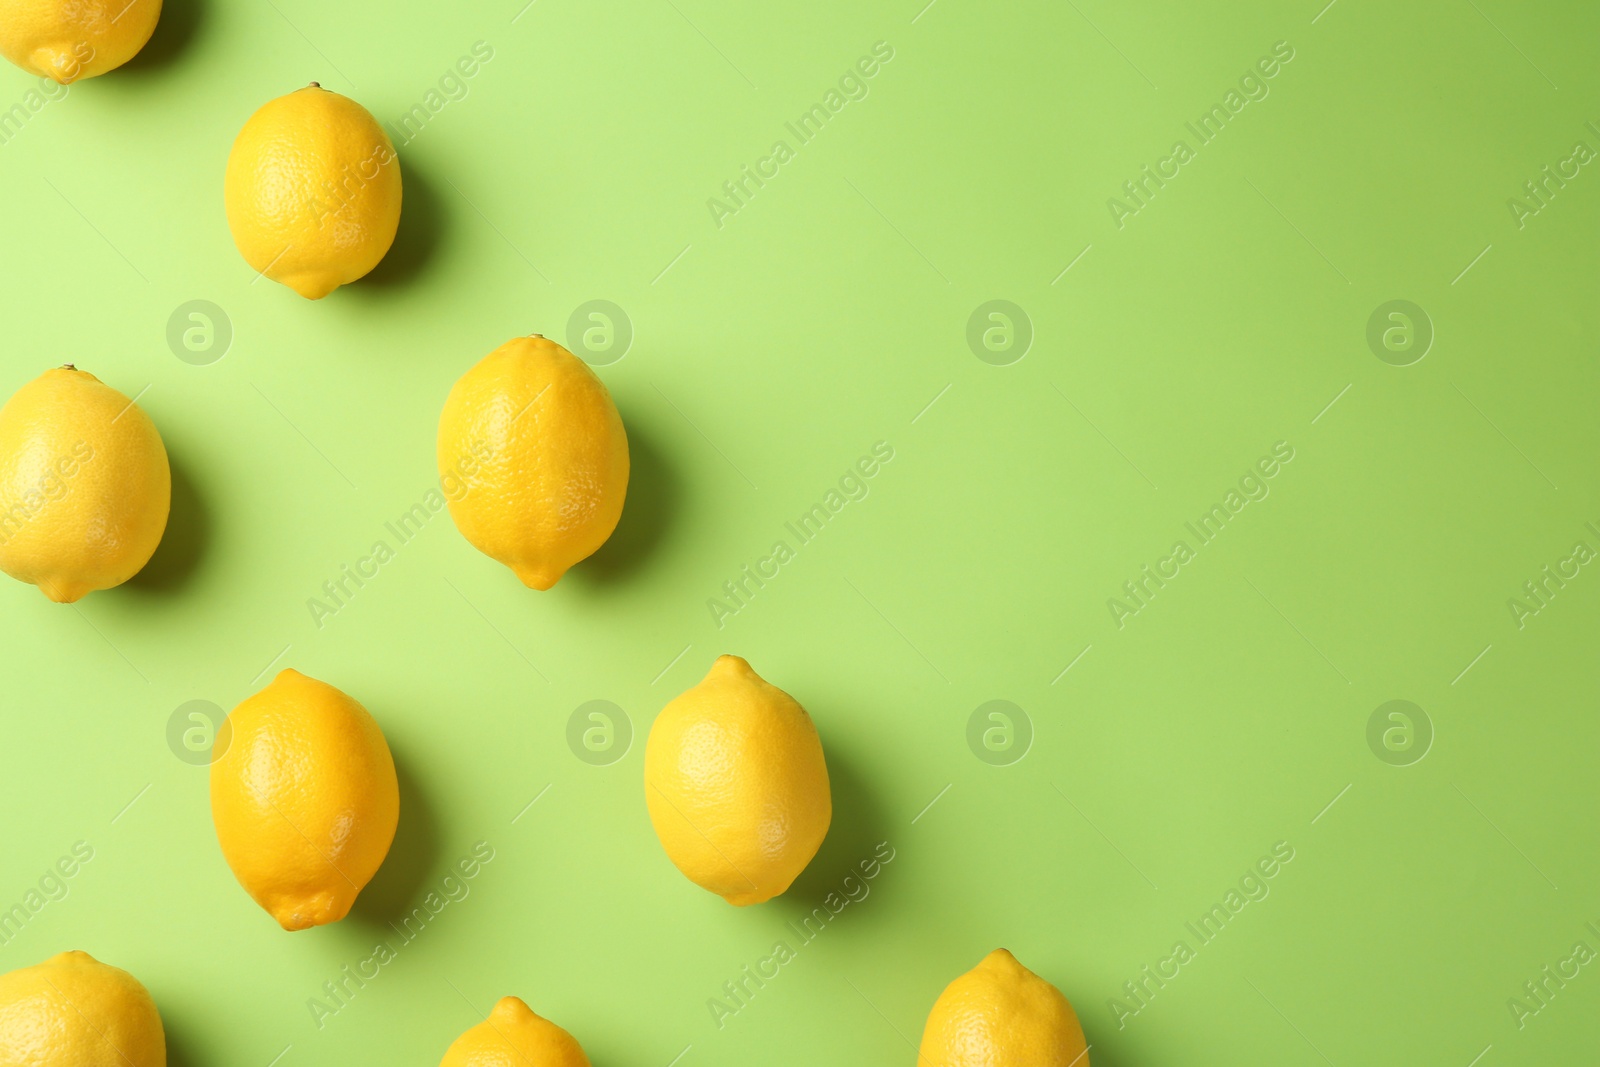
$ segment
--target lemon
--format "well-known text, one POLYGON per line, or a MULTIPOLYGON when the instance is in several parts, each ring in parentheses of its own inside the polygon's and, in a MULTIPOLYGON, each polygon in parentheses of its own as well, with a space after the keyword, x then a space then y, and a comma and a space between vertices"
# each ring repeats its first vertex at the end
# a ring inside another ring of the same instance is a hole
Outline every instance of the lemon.
POLYGON ((398 783, 392 756, 380 728, 364 707, 336 688, 289 668, 231 712, 215 744, 224 751, 211 766, 210 785, 213 820, 224 857, 241 885, 285 930, 298 930, 341 920, 384 860, 396 831, 399 807, 398 783))
POLYGON ((39 964, 0 975, 0 1064, 28 1067, 166 1067, 166 1045, 163 1027, 156 1005, 145 987, 126 971, 100 962, 81 950, 61 953, 39 964))
POLYGON ((567 1031, 536 1014, 519 998, 507 996, 498 1001, 486 1020, 468 1029, 448 1048, 439 1067, 589 1067, 589 1060, 578 1043, 567 1031))
POLYGON ((1052 985, 1022 966, 1008 950, 997 949, 984 958, 975 968, 952 981, 936 1001, 927 1020, 919 1052, 918 1067, 1090 1067, 1084 1033, 1070 1002, 1052 985))
POLYGON ((401 209, 402 187, 398 158, 388 137, 370 113, 356 102, 314 84, 268 102, 251 116, 236 138, 228 160, 225 178, 225 206, 234 241, 247 263, 259 273, 288 286, 308 299, 320 299, 341 285, 362 278, 380 262, 394 241, 401 209))
POLYGON ((563 347, 537 334, 508 341, 467 371, 452 387, 441 416, 437 445, 438 467, 453 521, 466 539, 481 551, 511 568, 531 589, 548 590, 572 566, 595 552, 613 532, 621 515, 629 474, 628 444, 621 418, 605 386, 588 366, 563 347))
POLYGON ((149 40, 161 15, 162 0, 7 0, 0 8, 0 54, 27 72, 65 84, 106 73, 133 58, 149 40))
POLYGON ((828 830, 832 813, 829 779, 819 735, 809 715, 791 696, 760 678, 743 658, 721 655, 701 682, 666 705, 651 727, 645 754, 646 799, 651 822, 670 860, 693 882, 737 905, 760 903, 784 892, 813 858, 828 830))
POLYGON ((170 467, 161 437, 148 415, 125 395, 70 365, 48 371, 16 392, 0 411, 0 569, 20 580, 35 584, 52 600, 70 604, 90 591, 118 586, 140 571, 156 550, 167 524, 171 493, 170 467))

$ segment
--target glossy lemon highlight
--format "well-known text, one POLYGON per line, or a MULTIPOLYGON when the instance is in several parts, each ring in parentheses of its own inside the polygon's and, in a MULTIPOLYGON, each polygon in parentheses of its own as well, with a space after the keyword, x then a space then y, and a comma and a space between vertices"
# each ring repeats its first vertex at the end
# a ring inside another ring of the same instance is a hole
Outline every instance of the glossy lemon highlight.
POLYGON ((90 591, 118 586, 142 569, 156 550, 168 521, 172 479, 164 443, 149 416, 126 396, 72 365, 48 371, 16 392, 0 411, 0 569, 20 580, 37 585, 51 600, 70 604, 90 591))
POLYGON ((589 1067, 589 1060, 578 1043, 567 1031, 536 1014, 519 998, 507 996, 498 1001, 486 1020, 468 1029, 450 1046, 441 1061, 440 1067, 589 1067))
POLYGON ((1022 966, 1008 950, 997 949, 984 958, 975 968, 952 981, 936 1001, 927 1020, 918 1057, 919 1067, 1089 1067, 1085 1036, 1070 1002, 1052 985, 1022 966))
POLYGON ((262 105, 241 128, 229 156, 225 178, 225 207, 230 228, 238 249, 252 269, 310 299, 321 299, 337 287, 363 277, 381 261, 394 240, 401 211, 402 187, 399 163, 390 140, 373 116, 357 102, 313 84, 262 105))
POLYGON ((298 930, 341 920, 384 860, 396 831, 399 807, 398 781, 390 750, 378 724, 362 705, 332 686, 289 669, 232 711, 215 742, 222 755, 211 765, 210 786, 214 824, 225 859, 243 888, 287 930, 298 930))
POLYGON ((7 0, 0 7, 0 54, 25 71, 64 84, 101 75, 131 60, 149 41, 163 9, 159 0, 7 0))
POLYGON ((831 792, 821 741, 809 714, 791 696, 760 678, 744 659, 726 654, 716 660, 705 679, 667 704, 652 725, 645 752, 646 799, 651 822, 670 860, 692 881, 736 905, 758 904, 784 892, 814 857, 831 823, 831 792))
POLYGON ((622 420, 606 387, 587 365, 557 343, 536 334, 506 342, 465 373, 453 386, 440 417, 436 460, 452 518, 462 535, 478 549, 512 569, 527 587, 549 590, 571 566, 591 555, 608 539, 620 519, 629 478, 628 443, 622 420))
POLYGON ((83 951, 65 951, 39 964, 0 975, 0 1064, 19 1067, 166 1067, 166 1046, 163 1027, 156 1005, 145 987, 126 971, 100 962, 83 951))

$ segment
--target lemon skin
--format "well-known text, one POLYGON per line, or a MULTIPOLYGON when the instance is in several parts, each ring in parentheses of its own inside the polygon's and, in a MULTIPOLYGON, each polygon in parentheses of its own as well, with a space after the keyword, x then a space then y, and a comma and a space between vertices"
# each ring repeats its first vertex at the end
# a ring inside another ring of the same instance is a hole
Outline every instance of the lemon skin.
POLYGON ((150 417, 126 396, 71 365, 46 372, 17 391, 0 411, 0 569, 22 581, 37 585, 51 600, 70 604, 90 591, 121 585, 144 567, 159 545, 170 513, 171 477, 166 449, 150 417))
POLYGON ((85 952, 69 950, 38 964, 0 975, 0 1063, 30 1067, 166 1067, 166 1044, 161 1019, 150 993, 127 971, 99 962, 85 952))
POLYGON ((653 723, 646 746, 645 781, 649 819, 670 860, 689 880, 739 906, 761 903, 784 892, 815 855, 831 823, 831 790, 820 738, 810 716, 790 695, 760 678, 743 658, 724 654, 713 665, 704 680, 666 705, 653 723))
POLYGON ((378 724, 363 706, 334 687, 290 669, 232 711, 215 742, 223 754, 211 765, 210 790, 213 821, 224 857, 243 889, 286 930, 299 930, 342 920, 386 856, 396 831, 399 809, 398 781, 390 750, 378 724))
POLYGON ((235 243, 248 264, 261 274, 315 300, 369 273, 382 259, 394 241, 401 210, 402 186, 399 162, 389 138, 371 114, 358 103, 314 84, 271 101, 254 113, 238 134, 228 159, 224 185, 226 214, 235 243))
POLYGON ((535 335, 511 340, 485 357, 454 384, 441 413, 437 443, 438 470, 454 524, 473 546, 507 566, 530 588, 547 591, 575 564, 591 555, 611 536, 621 516, 629 478, 628 443, 622 420, 606 387, 587 365, 556 342, 535 335))
POLYGON ((64 84, 101 75, 131 60, 150 39, 161 14, 162 0, 38 0, 7 0, 0 8, 0 54, 25 71, 64 84))
POLYGON ((534 1013, 524 1002, 515 997, 505 997, 498 1001, 487 1019, 464 1032, 449 1048, 441 1061, 440 1067, 589 1067, 590 1062, 579 1044, 567 1031, 534 1013))
POLYGON ((918 1057, 919 1067, 1089 1067, 1085 1036, 1070 1002, 1052 985, 1027 969, 1006 949, 995 949, 973 969, 950 983, 937 1000, 927 1020, 918 1057))

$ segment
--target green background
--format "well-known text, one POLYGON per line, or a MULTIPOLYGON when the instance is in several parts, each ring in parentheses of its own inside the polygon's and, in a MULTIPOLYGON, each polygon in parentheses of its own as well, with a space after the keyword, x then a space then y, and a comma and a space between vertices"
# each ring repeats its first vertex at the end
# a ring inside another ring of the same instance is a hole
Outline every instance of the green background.
MULTIPOLYGON (((1002 945, 1074 1001, 1099 1064, 1576 1064, 1600 1042, 1600 966, 1590 963, 1520 1024, 1506 1002, 1582 942, 1600 951, 1600 861, 1594 849, 1600 578, 1585 567, 1520 627, 1507 601, 1594 534, 1600 175, 1587 165, 1520 227, 1507 202, 1580 141, 1600 150, 1595 13, 1577 2, 1302 3, 736 4, 705 0, 367 5, 173 0, 143 56, 40 107, 0 148, 4 393, 69 359, 141 402, 165 436, 178 488, 164 546, 139 579, 64 608, 19 583, 4 586, 1 907, 10 908, 79 840, 95 855, 0 951, 1 970, 77 947, 136 973, 159 1001, 176 1064, 431 1063, 501 995, 516 994, 576 1034, 597 1065, 911 1063, 925 1015, 944 984, 1002 945), (612 543, 542 595, 469 546, 441 514, 403 547, 384 528, 434 487, 435 421, 453 379, 508 337, 536 331, 564 339, 573 309, 598 298, 624 307, 635 336, 623 359, 599 369, 626 420, 635 463, 626 512, 612 543), (168 720, 188 700, 230 707, 289 665, 346 689, 379 718, 400 766, 403 811, 394 850, 346 922, 290 936, 251 902, 223 864, 209 820, 206 773, 168 749, 168 720), (685 881, 664 858, 644 812, 641 744, 656 711, 726 651, 743 655, 816 717, 834 780, 835 822, 820 854, 789 895, 739 911, 685 881), (316 78, 394 124, 481 40, 494 55, 400 152, 406 199, 398 243, 374 275, 314 304, 252 273, 230 243, 220 187, 231 138, 258 105, 316 78), (880 440, 895 458, 720 629, 707 604, 880 440), (320 1029, 306 1002, 370 952, 482 840, 495 858, 320 1029), (598 698, 626 709, 634 744, 610 766, 582 763, 565 741, 573 709, 598 698), (1394 298, 1422 306, 1436 334, 1424 359, 1393 367, 1367 345, 1368 317, 1394 298), (995 298, 1021 306, 1034 333, 1023 359, 997 367, 968 347, 968 317, 995 298), (1020 762, 988 764, 966 742, 973 709, 998 698, 1023 708, 1034 737, 1020 762), (168 347, 168 317, 195 298, 224 308, 234 339, 222 359, 194 366, 168 347), (881 40, 894 58, 803 148, 786 129, 881 40), (1185 530, 1281 441, 1294 458, 1203 548, 1185 530), (1421 762, 1368 747, 1368 718, 1394 698, 1420 705, 1435 735, 1421 762), (1185 130, 1283 40, 1294 55, 1209 145, 1185 130), (1281 841, 1295 855, 1208 945, 1186 930, 1281 841), (811 944, 789 929, 882 843, 895 857, 811 944), (319 629, 306 601, 381 538, 397 557, 319 629), (796 156, 719 229, 706 202, 782 138, 796 156), (1106 202, 1182 138, 1196 156, 1119 229, 1106 202), (1121 628, 1106 603, 1182 538, 1196 556, 1121 628), (782 938, 797 956, 719 1028, 707 1003, 782 938), (1107 1002, 1182 939, 1196 955, 1122 1026, 1107 1002)), ((25 101, 36 80, 7 66, 0 107, 25 101)))

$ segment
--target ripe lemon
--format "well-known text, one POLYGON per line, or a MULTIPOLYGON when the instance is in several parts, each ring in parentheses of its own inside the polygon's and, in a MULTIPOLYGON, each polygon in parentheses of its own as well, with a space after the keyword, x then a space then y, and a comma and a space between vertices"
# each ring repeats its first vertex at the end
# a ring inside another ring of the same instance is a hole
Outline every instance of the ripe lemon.
POLYGON ((693 882, 739 906, 763 902, 785 891, 815 855, 828 829, 832 813, 829 779, 819 735, 809 715, 791 696, 760 678, 743 658, 721 655, 701 682, 666 705, 651 727, 645 754, 646 799, 651 822, 670 860, 693 882))
POLYGON ((166 1067, 165 1033, 156 1005, 145 987, 126 971, 101 963, 83 951, 68 951, 33 966, 15 970, 0 977, 0 1064, 34 1067, 166 1067))
POLYGON ((288 931, 340 921, 386 857, 397 827, 399 803, 397 776, 389 748, 377 723, 362 705, 335 688, 289 668, 230 713, 217 745, 225 751, 211 766, 210 785, 213 820, 224 857, 243 888, 288 931))
POLYGON ((0 54, 27 72, 65 84, 109 72, 134 57, 150 39, 162 11, 160 0, 8 0, 0 8, 0 54))
POLYGON ((314 84, 271 101, 252 114, 236 138, 228 160, 225 179, 225 207, 236 245, 251 268, 311 299, 320 299, 339 286, 366 276, 388 252, 396 233, 401 209, 402 187, 398 158, 388 137, 371 114, 358 103, 314 84))
POLYGON ((613 532, 621 516, 629 475, 628 443, 622 421, 606 387, 591 369, 564 347, 537 334, 505 343, 464 374, 453 386, 440 417, 436 462, 456 528, 479 550, 510 567, 528 587, 549 590, 570 567, 595 552, 613 532))
POLYGON ((170 508, 171 474, 162 438, 147 414, 125 395, 70 365, 48 371, 16 392, 0 411, 0 569, 20 580, 35 584, 54 602, 72 603, 90 591, 118 586, 139 572, 153 555, 164 533, 170 508))
POLYGON ((486 1020, 468 1029, 446 1051, 439 1067, 589 1067, 589 1060, 578 1043, 567 1031, 536 1014, 519 998, 507 996, 498 1001, 486 1020))
POLYGON ((1085 1037, 1071 1003, 1052 985, 1022 966, 1008 950, 997 949, 984 958, 975 968, 952 981, 936 1001, 927 1020, 919 1052, 918 1067, 1089 1067, 1085 1037))

